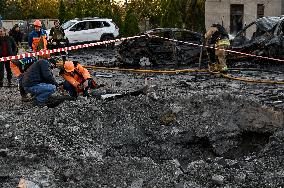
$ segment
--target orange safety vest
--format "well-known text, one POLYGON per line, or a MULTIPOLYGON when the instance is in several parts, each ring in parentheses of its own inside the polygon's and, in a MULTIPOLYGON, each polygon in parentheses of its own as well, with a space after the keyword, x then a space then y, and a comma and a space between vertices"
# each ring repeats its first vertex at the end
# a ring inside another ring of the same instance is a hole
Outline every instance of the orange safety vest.
POLYGON ((11 70, 16 77, 18 77, 22 74, 18 66, 16 65, 11 61, 10 60, 10 64, 11 70))
POLYGON ((44 36, 36 37, 33 38, 32 47, 33 51, 36 52, 42 50, 47 50, 47 38, 44 34, 44 36))
POLYGON ((88 70, 83 67, 79 63, 75 65, 74 64, 75 68, 73 74, 69 73, 65 71, 62 71, 60 74, 63 78, 76 88, 76 91, 79 92, 83 92, 83 91, 77 88, 79 84, 83 83, 83 82, 89 78, 91 78, 91 76, 88 70))

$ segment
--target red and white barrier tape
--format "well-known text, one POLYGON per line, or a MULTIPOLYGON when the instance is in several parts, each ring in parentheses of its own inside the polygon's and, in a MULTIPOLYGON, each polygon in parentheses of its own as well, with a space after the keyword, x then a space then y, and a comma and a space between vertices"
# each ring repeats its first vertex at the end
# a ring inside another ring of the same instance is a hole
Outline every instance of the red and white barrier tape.
POLYGON ((46 55, 58 52, 68 51, 82 49, 80 48, 85 48, 107 44, 115 42, 118 42, 130 39, 141 38, 139 37, 143 37, 146 35, 137 35, 139 36, 134 36, 130 37, 117 39, 105 41, 92 43, 73 46, 61 48, 49 50, 42 50, 38 52, 30 53, 26 53, 18 55, 5 57, 0 58, 0 62, 13 60, 22 59, 28 57, 33 57, 42 55, 46 55))
POLYGON ((208 48, 221 50, 232 53, 239 54, 247 56, 252 57, 263 59, 276 61, 280 62, 284 62, 284 60, 282 59, 280 59, 268 57, 257 55, 245 53, 237 51, 225 49, 209 46, 203 45, 189 42, 174 40, 176 39, 171 39, 163 37, 155 36, 151 36, 153 37, 160 38, 171 41, 176 42, 180 42, 191 45, 196 46, 208 48))
MULTIPOLYGON (((61 48, 50 50, 42 50, 38 52, 30 53, 26 53, 18 55, 5 57, 0 58, 0 62, 5 61, 13 60, 22 59, 26 57, 33 57, 41 55, 46 55, 58 52, 68 51, 82 49, 80 48, 85 48, 107 44, 115 42, 118 42, 126 40, 138 38, 147 36, 145 35, 139 35, 135 36, 123 38, 112 40, 105 41, 79 45, 61 48)), ((191 45, 195 46, 221 50, 232 53, 239 54, 251 57, 276 61, 280 62, 284 62, 284 60, 282 59, 273 58, 251 54, 241 52, 232 50, 218 48, 195 43, 182 41, 167 38, 153 35, 147 35, 151 37, 159 38, 175 42, 180 42, 191 45)))

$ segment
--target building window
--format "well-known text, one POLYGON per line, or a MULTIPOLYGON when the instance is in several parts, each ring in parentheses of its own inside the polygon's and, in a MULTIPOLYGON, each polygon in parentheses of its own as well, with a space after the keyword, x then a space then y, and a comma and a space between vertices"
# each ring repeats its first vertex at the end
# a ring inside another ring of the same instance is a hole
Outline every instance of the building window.
POLYGON ((241 30, 242 30, 243 26, 244 9, 244 5, 242 4, 231 4, 230 11, 230 33, 235 34, 241 30))
POLYGON ((257 4, 257 18, 260 18, 264 16, 264 8, 265 8, 264 4, 257 4))

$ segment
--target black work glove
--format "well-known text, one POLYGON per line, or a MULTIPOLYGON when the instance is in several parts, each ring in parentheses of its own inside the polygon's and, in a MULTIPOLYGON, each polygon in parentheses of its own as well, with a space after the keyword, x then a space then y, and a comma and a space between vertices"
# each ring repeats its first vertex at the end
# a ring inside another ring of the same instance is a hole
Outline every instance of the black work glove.
POLYGON ((83 92, 83 97, 90 97, 88 90, 89 89, 85 89, 83 92))
POLYGON ((49 58, 48 61, 50 62, 51 66, 51 68, 56 68, 56 63, 57 63, 56 59, 52 58, 49 58))
POLYGON ((91 78, 88 78, 87 80, 88 84, 88 88, 93 89, 97 88, 97 84, 96 81, 91 78))
POLYGON ((84 84, 82 83, 78 85, 77 88, 81 90, 84 90, 84 84))
POLYGON ((96 84, 94 80, 91 78, 89 78, 87 79, 88 83, 88 88, 93 88, 95 86, 93 84, 95 83, 96 84))

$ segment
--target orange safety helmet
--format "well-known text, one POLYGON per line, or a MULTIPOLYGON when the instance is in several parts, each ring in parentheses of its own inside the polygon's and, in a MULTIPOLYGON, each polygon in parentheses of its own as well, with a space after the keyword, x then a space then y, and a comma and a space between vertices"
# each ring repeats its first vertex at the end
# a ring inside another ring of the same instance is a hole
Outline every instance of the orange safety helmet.
POLYGON ((35 26, 42 27, 41 21, 39 20, 35 20, 34 25, 35 26))
POLYGON ((74 65, 72 61, 66 61, 64 64, 64 68, 67 72, 71 72, 74 71, 74 65))

